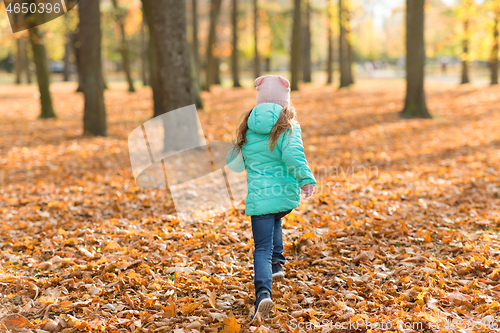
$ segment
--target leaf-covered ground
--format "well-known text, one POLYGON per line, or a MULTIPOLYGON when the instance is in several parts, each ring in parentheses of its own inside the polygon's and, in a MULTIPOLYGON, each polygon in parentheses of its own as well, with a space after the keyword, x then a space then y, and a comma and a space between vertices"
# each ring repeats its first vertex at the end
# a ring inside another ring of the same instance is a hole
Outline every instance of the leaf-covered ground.
MULTIPOLYGON (((243 215, 243 206, 213 220, 185 225, 176 220, 172 203, 165 191, 139 189, 133 181, 127 147, 127 135, 152 115, 151 93, 147 87, 129 95, 123 86, 112 86, 106 93, 109 128, 108 138, 81 137, 82 99, 72 84, 54 84, 53 91, 58 120, 39 120, 35 87, 1 86, 0 97, 0 331, 53 332, 374 332, 487 332, 500 325, 500 88, 428 84, 428 101, 434 120, 401 120, 398 115, 405 94, 403 81, 361 81, 351 90, 337 91, 334 87, 306 86, 291 94, 303 129, 306 153, 319 182, 316 194, 284 219, 286 279, 274 286, 275 307, 270 320, 253 319, 252 241, 249 218, 243 215)), ((254 106, 255 89, 224 90, 216 87, 204 96, 206 111, 199 114, 208 139, 230 141, 241 113, 254 106)))

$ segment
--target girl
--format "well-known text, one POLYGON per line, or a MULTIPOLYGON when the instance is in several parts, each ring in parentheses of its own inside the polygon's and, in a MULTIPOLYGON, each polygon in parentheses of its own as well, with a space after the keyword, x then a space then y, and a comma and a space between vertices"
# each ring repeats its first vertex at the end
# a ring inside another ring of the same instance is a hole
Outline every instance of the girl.
MULTIPOLYGON (((237 140, 230 156, 237 152, 242 154, 244 166, 241 171, 247 168, 248 192, 245 212, 251 219, 254 242, 254 281, 256 297, 254 318, 260 312, 262 318, 267 318, 273 307, 272 294, 272 281, 284 278, 282 267, 286 260, 283 254, 283 241, 281 219, 300 204, 300 190, 308 197, 312 195, 316 181, 307 163, 302 142, 300 124, 295 120, 296 112, 290 101, 290 82, 281 76, 267 75, 256 79, 257 99, 257 106, 247 113, 237 130, 237 140)), ((230 161, 227 165, 232 169, 230 161)))

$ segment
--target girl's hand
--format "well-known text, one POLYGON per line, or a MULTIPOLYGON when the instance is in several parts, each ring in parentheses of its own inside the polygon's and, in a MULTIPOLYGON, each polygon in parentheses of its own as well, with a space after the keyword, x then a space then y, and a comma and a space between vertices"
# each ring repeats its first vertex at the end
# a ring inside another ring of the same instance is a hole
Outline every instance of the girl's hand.
POLYGON ((307 184, 303 186, 302 187, 301 189, 304 194, 305 194, 305 198, 311 197, 314 192, 314 185, 312 184, 307 184))

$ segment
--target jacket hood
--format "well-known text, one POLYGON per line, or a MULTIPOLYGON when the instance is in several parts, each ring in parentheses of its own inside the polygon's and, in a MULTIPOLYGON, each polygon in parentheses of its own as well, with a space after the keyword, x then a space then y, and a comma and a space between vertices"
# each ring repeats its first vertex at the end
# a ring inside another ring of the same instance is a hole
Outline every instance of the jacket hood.
POLYGON ((248 119, 248 128, 255 132, 259 134, 266 134, 270 133, 272 128, 275 124, 281 114, 283 107, 280 105, 272 103, 261 103, 254 108, 248 119))

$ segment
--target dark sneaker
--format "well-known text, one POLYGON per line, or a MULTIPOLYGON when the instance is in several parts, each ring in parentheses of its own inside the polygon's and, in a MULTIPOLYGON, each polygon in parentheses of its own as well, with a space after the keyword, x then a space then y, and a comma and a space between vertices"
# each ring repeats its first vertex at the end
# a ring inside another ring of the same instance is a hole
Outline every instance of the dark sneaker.
POLYGON ((253 319, 255 319, 258 313, 261 313, 261 318, 269 318, 269 314, 273 308, 274 304, 270 296, 269 292, 265 291, 264 291, 259 294, 255 303, 255 311, 253 319))
POLYGON ((280 281, 284 279, 284 273, 280 262, 275 262, 277 263, 272 263, 272 275, 273 281, 280 281))

